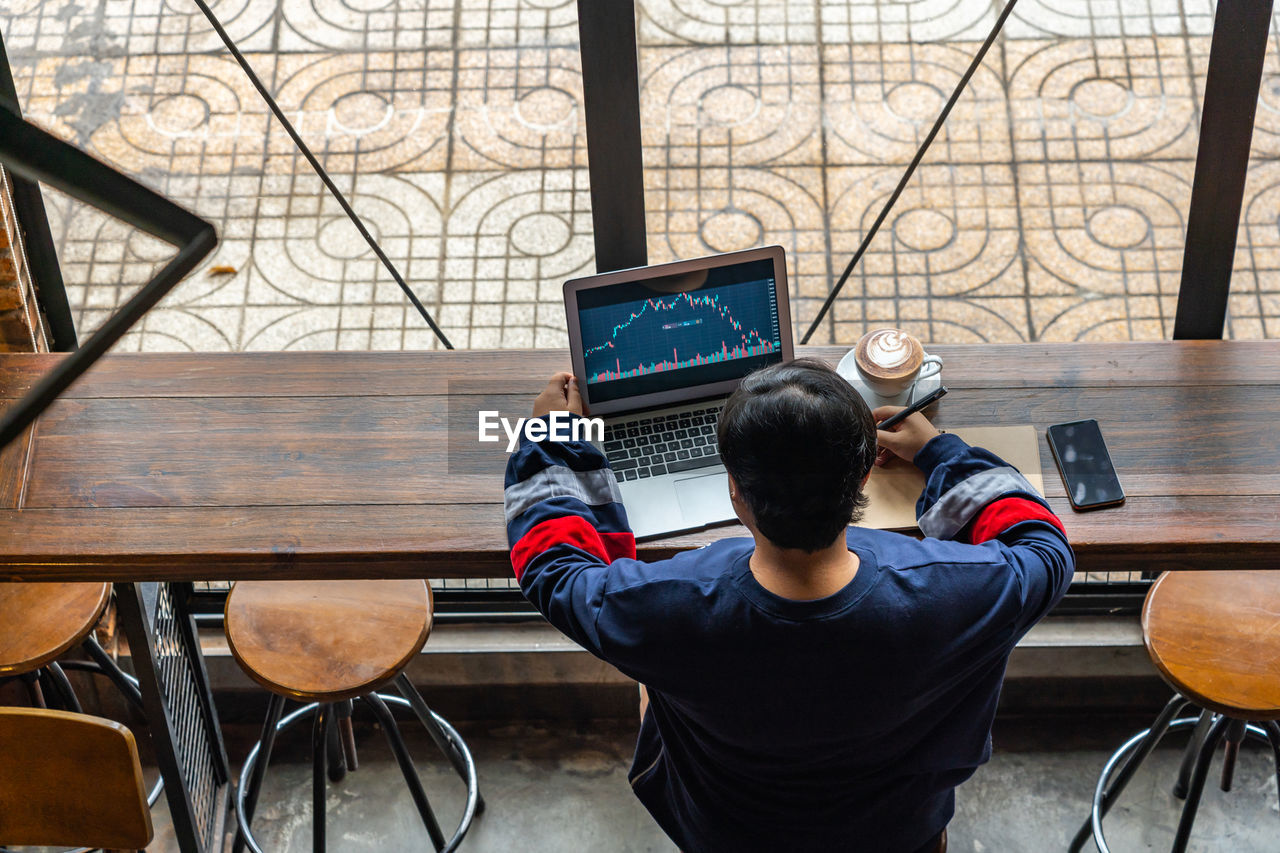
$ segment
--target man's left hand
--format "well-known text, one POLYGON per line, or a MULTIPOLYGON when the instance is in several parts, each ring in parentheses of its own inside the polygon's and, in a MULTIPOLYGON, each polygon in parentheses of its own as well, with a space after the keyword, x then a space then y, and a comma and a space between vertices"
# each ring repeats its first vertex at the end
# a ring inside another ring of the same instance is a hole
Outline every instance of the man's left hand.
POLYGON ((569 372, 559 372, 550 379, 547 385, 534 401, 533 408, 533 417, 540 417, 554 411, 567 411, 581 415, 585 413, 576 378, 569 372))

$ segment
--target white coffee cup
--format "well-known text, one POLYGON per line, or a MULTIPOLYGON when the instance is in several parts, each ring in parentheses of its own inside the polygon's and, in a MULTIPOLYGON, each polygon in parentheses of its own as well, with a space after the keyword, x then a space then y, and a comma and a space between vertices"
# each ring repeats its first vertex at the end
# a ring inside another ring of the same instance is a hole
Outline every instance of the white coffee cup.
POLYGON ((920 380, 938 375, 942 367, 942 360, 939 356, 927 354, 918 339, 904 330, 885 328, 870 331, 859 340, 854 352, 854 363, 858 374, 863 383, 880 397, 897 398, 920 380))

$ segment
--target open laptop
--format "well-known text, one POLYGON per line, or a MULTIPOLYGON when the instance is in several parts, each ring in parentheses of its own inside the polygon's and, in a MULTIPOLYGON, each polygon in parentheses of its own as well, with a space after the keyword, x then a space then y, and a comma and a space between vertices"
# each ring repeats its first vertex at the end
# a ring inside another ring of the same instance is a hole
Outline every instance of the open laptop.
POLYGON ((630 525, 637 538, 658 536, 734 520, 725 470, 720 463, 716 435, 719 413, 727 397, 750 371, 794 358, 783 248, 776 246, 609 273, 567 281, 564 288, 573 371, 590 414, 605 420, 604 451, 617 478, 630 525))

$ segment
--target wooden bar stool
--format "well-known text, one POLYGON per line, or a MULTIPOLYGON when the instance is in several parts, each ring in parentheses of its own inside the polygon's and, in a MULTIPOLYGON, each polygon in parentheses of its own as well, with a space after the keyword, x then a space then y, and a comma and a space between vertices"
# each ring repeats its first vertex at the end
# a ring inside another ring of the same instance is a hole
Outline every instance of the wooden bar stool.
POLYGON ((46 709, 0 708, 0 841, 5 844, 50 846, 85 845, 93 848, 141 850, 152 841, 153 829, 136 746, 132 733, 119 723, 87 715, 46 709))
POLYGON ((78 713, 82 710, 63 669, 76 669, 99 673, 109 678, 136 709, 144 711, 136 679, 122 671, 93 637, 93 630, 101 618, 110 598, 111 586, 105 583, 2 583, 0 587, 0 681, 17 678, 24 683, 34 707, 45 707, 48 697, 42 683, 59 700, 64 709, 78 713), (78 645, 90 656, 90 661, 61 661, 56 660, 78 645))
POLYGON ((1095 788, 1091 815, 1073 840, 1069 850, 1076 853, 1091 836, 1101 853, 1109 853, 1101 822, 1138 768, 1170 729, 1193 728, 1173 792, 1185 801, 1171 851, 1183 853, 1189 841, 1207 775, 1218 744, 1226 741, 1220 781, 1222 791, 1230 790, 1240 744, 1247 736, 1270 744, 1275 759, 1277 779, 1280 783, 1280 650, 1280 572, 1226 571, 1170 571, 1162 575, 1148 592, 1142 612, 1143 635, 1149 656, 1176 693, 1149 728, 1131 738, 1107 760, 1095 788), (1200 709, 1200 714, 1179 718, 1178 714, 1189 705, 1200 709))
POLYGON ((313 715, 313 851, 325 850, 325 776, 336 782, 358 766, 350 720, 353 700, 358 698, 370 708, 381 725, 436 850, 454 851, 485 804, 479 794, 474 762, 463 739, 449 723, 429 708, 402 671, 424 646, 432 624, 432 598, 429 586, 422 580, 383 580, 379 581, 241 582, 234 586, 226 601, 225 628, 231 651, 247 675, 272 692, 261 740, 250 750, 243 767, 235 805, 238 830, 233 850, 237 853, 246 845, 256 853, 262 853, 249 828, 277 734, 308 715, 313 715), (450 839, 445 840, 387 703, 411 709, 468 787, 463 815, 450 839), (286 698, 310 703, 282 717, 286 698), (401 696, 377 693, 378 688, 393 682, 401 696))

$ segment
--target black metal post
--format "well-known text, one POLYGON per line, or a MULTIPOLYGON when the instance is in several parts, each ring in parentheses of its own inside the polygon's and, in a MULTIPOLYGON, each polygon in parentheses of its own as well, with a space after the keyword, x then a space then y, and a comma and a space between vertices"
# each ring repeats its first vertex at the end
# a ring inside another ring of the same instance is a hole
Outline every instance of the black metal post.
POLYGON ((163 779, 175 835, 182 853, 204 853, 205 849, 200 833, 178 749, 178 733, 161 685, 155 650, 154 635, 139 586, 132 583, 116 583, 115 588, 121 624, 124 629, 143 700, 156 758, 163 779))
MULTIPOLYGON (((67 352, 75 350, 78 345, 74 324, 40 189, 36 182, 11 172, 10 179, 15 214, 21 228, 26 257, 39 302, 49 326, 51 350, 67 352)), ((16 88, 2 38, 0 36, 0 102, 17 115, 21 114, 16 88)))
POLYGON ((169 583, 170 594, 175 608, 175 620, 185 645, 201 716, 204 722, 203 727, 211 760, 214 776, 219 786, 227 784, 230 780, 229 762, 216 710, 213 703, 212 689, 202 652, 195 622, 191 612, 190 604, 193 594, 193 584, 189 582, 169 583))
POLYGON ((639 101, 639 83, 634 0, 578 0, 578 7, 590 185, 597 272, 645 266, 647 255, 639 101))
POLYGON ((1177 339, 1220 339, 1223 333, 1242 202, 1249 161, 1251 138, 1271 19, 1272 0, 1218 0, 1204 94, 1198 152, 1189 213, 1182 272, 1173 337, 1177 339))

